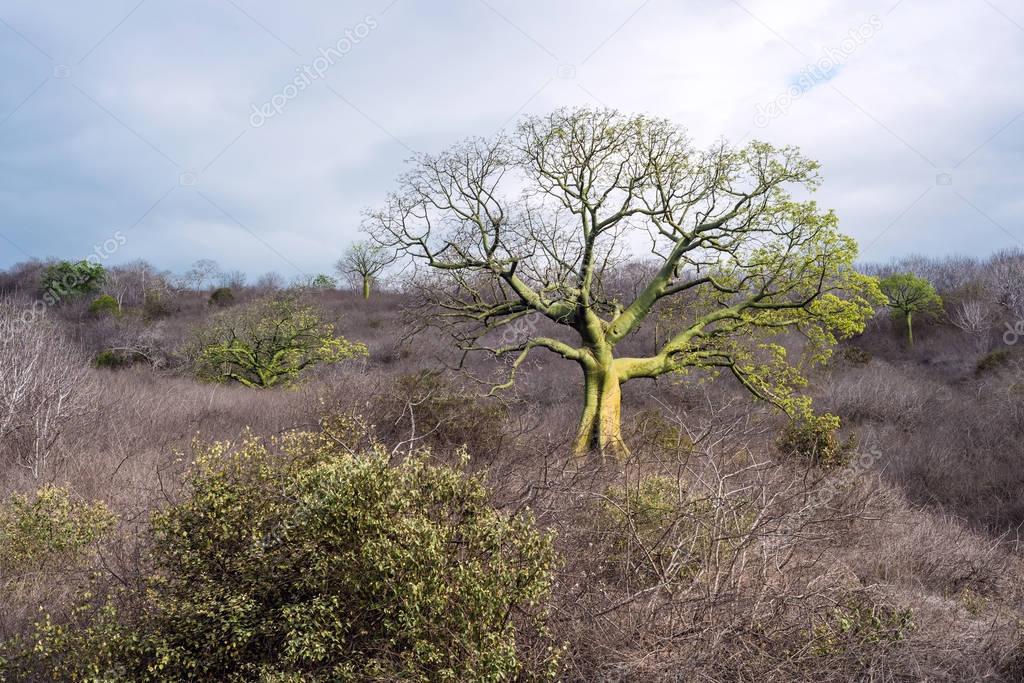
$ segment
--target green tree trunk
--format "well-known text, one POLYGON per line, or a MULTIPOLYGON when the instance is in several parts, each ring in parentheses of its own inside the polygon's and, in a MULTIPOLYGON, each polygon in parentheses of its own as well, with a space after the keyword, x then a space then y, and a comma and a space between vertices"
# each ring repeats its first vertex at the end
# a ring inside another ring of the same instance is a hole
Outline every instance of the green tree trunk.
POLYGON ((577 455, 583 455, 597 450, 603 455, 622 457, 629 454, 622 436, 621 423, 621 380, 610 364, 585 371, 584 406, 574 446, 574 450, 577 455))
POLYGON ((362 294, 364 299, 369 299, 371 291, 371 282, 369 277, 364 277, 362 284, 362 294))
POLYGON ((908 347, 913 348, 912 316, 912 312, 907 312, 905 320, 906 320, 907 335, 908 347))

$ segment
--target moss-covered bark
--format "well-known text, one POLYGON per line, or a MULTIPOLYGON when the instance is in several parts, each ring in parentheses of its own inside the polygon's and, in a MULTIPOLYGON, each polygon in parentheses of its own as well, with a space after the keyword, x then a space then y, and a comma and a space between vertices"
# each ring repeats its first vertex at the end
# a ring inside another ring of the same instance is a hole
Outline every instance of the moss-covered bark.
POLYGON ((592 451, 598 451, 603 454, 621 456, 629 453, 622 436, 621 423, 621 381, 613 367, 604 367, 585 371, 584 405, 574 446, 575 453, 582 455, 592 451))

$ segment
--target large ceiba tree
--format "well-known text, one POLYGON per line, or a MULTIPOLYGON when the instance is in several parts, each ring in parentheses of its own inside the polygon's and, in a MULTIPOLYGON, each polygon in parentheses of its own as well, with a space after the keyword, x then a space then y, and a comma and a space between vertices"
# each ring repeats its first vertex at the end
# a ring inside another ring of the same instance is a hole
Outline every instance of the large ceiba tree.
POLYGON ((513 134, 465 141, 437 155, 418 155, 382 208, 368 213, 366 229, 383 246, 395 248, 420 263, 418 287, 436 305, 428 314, 453 332, 462 348, 509 358, 510 375, 495 388, 512 386, 517 370, 532 351, 544 350, 580 365, 585 380, 576 451, 626 452, 620 423, 621 385, 630 380, 698 370, 730 373, 753 394, 792 413, 809 409, 809 401, 796 393, 803 381, 800 369, 806 359, 825 359, 837 337, 859 333, 881 297, 875 281, 854 271, 855 241, 838 233, 836 216, 792 195, 794 189, 804 194, 818 186, 818 165, 793 149, 755 142, 737 150, 722 142, 705 151, 695 149, 683 130, 669 121, 602 110, 574 109, 524 119, 513 134), (640 358, 615 352, 653 313, 673 330, 654 353, 640 358), (611 284, 624 261, 643 247, 657 260, 647 277, 627 296, 611 284), (778 336, 795 330, 811 341, 799 362, 790 362, 778 336), (510 328, 563 332, 534 332, 519 340, 506 332, 510 328))

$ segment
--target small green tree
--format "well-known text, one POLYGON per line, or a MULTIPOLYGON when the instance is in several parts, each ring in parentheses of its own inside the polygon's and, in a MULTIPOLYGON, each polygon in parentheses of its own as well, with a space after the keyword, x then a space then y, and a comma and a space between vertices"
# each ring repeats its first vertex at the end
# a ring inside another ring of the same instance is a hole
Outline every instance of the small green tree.
POLYGON ((310 284, 310 288, 321 290, 332 290, 337 288, 337 281, 331 276, 324 274, 318 274, 311 279, 310 284))
POLYGON ((350 341, 335 335, 333 325, 323 320, 313 307, 301 305, 291 296, 260 300, 234 310, 216 315, 208 325, 198 330, 195 341, 188 350, 197 376, 207 381, 224 382, 234 381, 253 388, 266 388, 295 382, 303 371, 318 364, 330 364, 365 355, 367 350, 364 344, 350 341))
POLYGON ((372 287, 382 273, 394 260, 394 255, 385 248, 368 241, 360 241, 351 245, 335 266, 338 273, 352 282, 361 286, 364 299, 369 299, 372 287))
POLYGON ((62 261, 51 265, 44 271, 41 281, 45 296, 54 304, 66 299, 73 298, 98 292, 106 277, 106 271, 102 265, 85 260, 76 262, 62 261))
POLYGON ((887 298, 889 307, 896 313, 902 316, 906 325, 908 347, 913 347, 913 336, 912 325, 914 315, 925 316, 933 316, 941 313, 943 304, 941 299, 930 282, 923 278, 918 277, 910 273, 903 273, 890 276, 882 280, 879 285, 882 292, 887 298))

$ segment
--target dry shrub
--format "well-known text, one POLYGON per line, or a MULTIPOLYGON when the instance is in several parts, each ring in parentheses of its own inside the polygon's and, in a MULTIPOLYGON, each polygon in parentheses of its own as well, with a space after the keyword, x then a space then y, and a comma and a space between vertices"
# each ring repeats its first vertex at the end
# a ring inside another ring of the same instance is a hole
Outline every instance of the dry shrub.
POLYGON ((53 474, 78 445, 78 435, 71 427, 89 413, 98 390, 83 355, 63 334, 55 324, 44 319, 37 319, 38 312, 20 308, 8 302, 0 302, 0 464, 12 465, 27 471, 35 480, 53 474))
POLYGON ((437 371, 428 370, 398 376, 380 399, 380 411, 377 423, 386 441, 408 445, 425 445, 441 451, 451 451, 463 445, 478 458, 489 459, 500 452, 505 437, 503 426, 507 419, 506 406, 494 399, 488 399, 461 388, 447 380, 437 371))
POLYGON ((715 425, 679 424, 680 436, 692 445, 683 452, 665 448, 660 430, 649 430, 651 444, 638 443, 628 461, 545 462, 543 480, 529 483, 527 499, 541 521, 553 526, 565 563, 556 586, 556 612, 562 615, 557 634, 568 643, 566 680, 678 680, 680 670, 690 672, 694 680, 772 680, 799 680, 837 667, 837 660, 851 661, 846 671, 855 670, 861 651, 875 646, 868 642, 827 656, 813 653, 815 626, 848 600, 856 584, 847 573, 832 570, 824 553, 870 512, 871 494, 861 492, 856 480, 805 472, 802 476, 748 448, 764 438, 765 424, 742 418, 715 425))
POLYGON ((924 376, 905 373, 885 362, 880 361, 864 366, 854 366, 841 373, 832 373, 819 391, 824 407, 847 422, 875 421, 896 423, 912 429, 924 420, 929 409, 937 402, 948 398, 950 391, 945 384, 931 380, 924 376))

